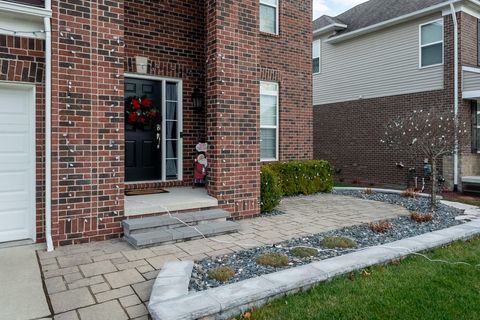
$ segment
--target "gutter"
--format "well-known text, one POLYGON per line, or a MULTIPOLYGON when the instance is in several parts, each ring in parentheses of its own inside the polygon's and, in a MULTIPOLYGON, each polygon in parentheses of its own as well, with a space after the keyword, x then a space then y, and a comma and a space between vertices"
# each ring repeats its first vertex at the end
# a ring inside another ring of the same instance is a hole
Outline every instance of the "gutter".
POLYGON ((318 29, 313 31, 313 35, 315 36, 319 35, 323 33, 327 33, 332 31, 336 31, 343 30, 347 28, 347 25, 338 23, 334 23, 318 29))
POLYGON ((455 123, 454 121, 455 129, 455 136, 454 159, 454 191, 458 191, 459 162, 459 158, 458 151, 459 153, 458 130, 458 123, 459 95, 459 67, 458 38, 458 23, 456 15, 456 11, 454 5, 454 1, 450 2, 450 6, 454 28, 454 115, 455 123))
MULTIPOLYGON (((52 199, 52 194, 51 177, 52 173, 51 158, 51 126, 52 90, 52 47, 51 24, 51 17, 44 17, 45 37, 45 113, 45 226, 47 247, 47 251, 50 252, 54 250, 52 238, 52 221, 51 217, 52 213, 51 207, 52 199)), ((51 11, 51 0, 45 0, 45 9, 51 11)))
MULTIPOLYGON (((385 21, 363 28, 350 32, 340 35, 333 37, 324 41, 327 43, 336 43, 365 34, 373 32, 387 27, 396 24, 414 19, 420 16, 424 16, 429 14, 434 13, 443 8, 449 5, 447 3, 443 3, 433 6, 420 10, 392 19, 385 21)), ((461 2, 465 0, 451 0, 451 4, 461 2)), ((469 0, 472 1, 477 1, 475 0, 469 0)))

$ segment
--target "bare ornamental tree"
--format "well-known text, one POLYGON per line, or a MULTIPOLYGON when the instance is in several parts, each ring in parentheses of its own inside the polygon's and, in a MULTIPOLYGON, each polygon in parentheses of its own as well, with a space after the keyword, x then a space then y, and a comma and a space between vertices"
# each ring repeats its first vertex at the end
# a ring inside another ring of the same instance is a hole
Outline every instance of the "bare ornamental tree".
POLYGON ((416 110, 409 114, 404 116, 399 116, 391 120, 386 126, 384 136, 381 140, 382 143, 392 148, 408 152, 413 156, 421 156, 427 159, 432 166, 430 191, 431 199, 430 204, 433 211, 437 207, 438 178, 437 171, 438 163, 444 156, 453 154, 458 145, 458 141, 460 137, 464 136, 466 132, 466 123, 460 124, 453 113, 439 113, 430 111, 416 110))

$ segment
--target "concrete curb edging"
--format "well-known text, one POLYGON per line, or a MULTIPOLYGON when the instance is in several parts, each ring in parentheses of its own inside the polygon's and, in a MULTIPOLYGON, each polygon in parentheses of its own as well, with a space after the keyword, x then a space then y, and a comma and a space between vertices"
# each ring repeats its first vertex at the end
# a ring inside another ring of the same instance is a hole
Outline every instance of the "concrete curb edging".
MULTIPOLYGON (((405 191, 401 190, 389 189, 378 188, 358 187, 334 187, 333 191, 334 190, 341 191, 361 191, 370 190, 374 192, 390 194, 401 194, 405 191)), ((417 193, 417 196, 422 197, 430 198, 430 195, 425 193, 417 193)), ((437 195, 437 199, 441 200, 443 197, 437 195)))
POLYGON ((228 319, 254 307, 258 307, 277 297, 298 292, 302 289, 307 289, 325 280, 356 270, 397 259, 412 253, 435 248, 459 240, 467 239, 480 234, 480 218, 467 223, 441 230, 397 241, 380 246, 370 247, 356 252, 269 274, 200 292, 193 292, 189 294, 155 303, 149 307, 153 320, 161 320, 228 319))
POLYGON ((467 239, 480 234, 480 208, 455 202, 441 201, 445 204, 465 211, 465 215, 473 218, 471 222, 378 246, 371 247, 348 254, 269 274, 200 292, 193 292, 189 294, 183 289, 184 294, 154 302, 150 301, 149 310, 154 320, 188 320, 201 319, 205 320, 222 319, 228 319, 254 307, 259 307, 276 298, 288 294, 293 294, 303 289, 307 289, 328 279, 356 270, 383 263, 406 256, 412 253, 435 248, 459 240, 467 239))

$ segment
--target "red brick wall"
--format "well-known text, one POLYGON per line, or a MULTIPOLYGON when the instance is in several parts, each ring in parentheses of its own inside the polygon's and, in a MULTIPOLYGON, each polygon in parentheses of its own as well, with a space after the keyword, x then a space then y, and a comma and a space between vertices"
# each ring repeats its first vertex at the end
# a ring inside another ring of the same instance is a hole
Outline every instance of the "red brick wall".
MULTIPOLYGON (((182 79, 183 91, 183 138, 184 176, 185 184, 190 184, 193 176, 193 161, 196 155, 195 147, 201 138, 205 136, 205 110, 194 110, 192 102, 192 93, 197 87, 203 95, 205 91, 205 13, 203 0, 171 1, 137 0, 127 0, 125 4, 125 56, 127 60, 126 71, 135 73, 135 56, 147 57, 149 61, 148 74, 157 76, 182 79)), ((171 183, 166 183, 161 185, 170 186, 171 183)))
POLYGON ((67 0, 53 2, 52 36, 53 40, 52 127, 52 231, 54 244, 67 244, 120 237, 122 231, 121 222, 123 211, 124 140, 123 99, 123 1, 85 1, 67 0))
POLYGON ((0 35, 0 81, 11 81, 26 82, 35 84, 36 88, 36 191, 36 233, 38 241, 44 241, 45 237, 44 232, 44 173, 44 158, 45 154, 44 145, 45 138, 44 119, 44 67, 45 57, 43 40, 32 39, 0 35))
POLYGON ((312 26, 311 15, 312 5, 311 1, 283 0, 280 3, 279 36, 264 33, 260 33, 259 40, 261 74, 259 79, 263 80, 279 82, 280 86, 279 96, 280 114, 280 128, 279 154, 280 160, 313 159, 313 125, 311 59, 312 26))
MULTIPOLYGON (((453 110, 453 26, 451 16, 445 16, 445 43, 444 90, 430 91, 419 93, 378 98, 314 106, 314 144, 315 158, 329 160, 337 171, 337 179, 343 179, 347 181, 359 181, 385 184, 402 185, 406 183, 407 171, 409 167, 417 167, 417 174, 422 174, 423 157, 413 157, 405 150, 398 152, 393 151, 379 142, 384 132, 384 127, 389 120, 398 115, 407 114, 414 110, 449 111, 453 110), (401 162, 406 165, 403 169, 395 165, 401 162)), ((470 123, 471 111, 471 102, 462 99, 460 90, 460 104, 459 109, 460 121, 470 123)), ((460 151, 464 154, 470 154, 470 128, 467 124, 468 130, 467 134, 463 136, 460 151)), ((465 53, 465 57, 472 54, 462 46, 460 51, 465 53)), ((464 23, 459 15, 460 25, 464 23)))
POLYGON ((253 0, 235 2, 223 1, 207 1, 207 95, 207 130, 212 145, 210 155, 212 162, 210 192, 219 199, 220 205, 234 213, 234 217, 242 218, 257 215, 259 211, 259 160, 260 156, 259 121, 259 80, 274 81, 280 83, 280 133, 279 152, 281 160, 298 159, 309 159, 313 157, 312 142, 311 46, 311 1, 280 1, 279 36, 259 33, 259 1, 253 0))

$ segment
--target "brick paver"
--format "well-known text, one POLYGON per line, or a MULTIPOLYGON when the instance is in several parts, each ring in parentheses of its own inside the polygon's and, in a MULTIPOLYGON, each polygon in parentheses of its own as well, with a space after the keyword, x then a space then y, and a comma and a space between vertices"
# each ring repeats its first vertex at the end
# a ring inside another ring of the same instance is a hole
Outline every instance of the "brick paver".
POLYGON ((116 240, 62 247, 50 253, 38 252, 46 286, 57 319, 78 319, 83 320, 100 318, 105 319, 110 318, 115 313, 119 319, 147 319, 146 308, 155 277, 165 262, 179 260, 196 260, 211 256, 222 255, 250 248, 278 242, 292 238, 339 228, 345 226, 371 222, 377 220, 387 219, 410 214, 407 210, 401 207, 383 203, 329 194, 289 198, 284 199, 278 209, 286 214, 240 221, 241 229, 238 233, 174 244, 170 244, 139 250, 135 250, 122 240, 116 240))

